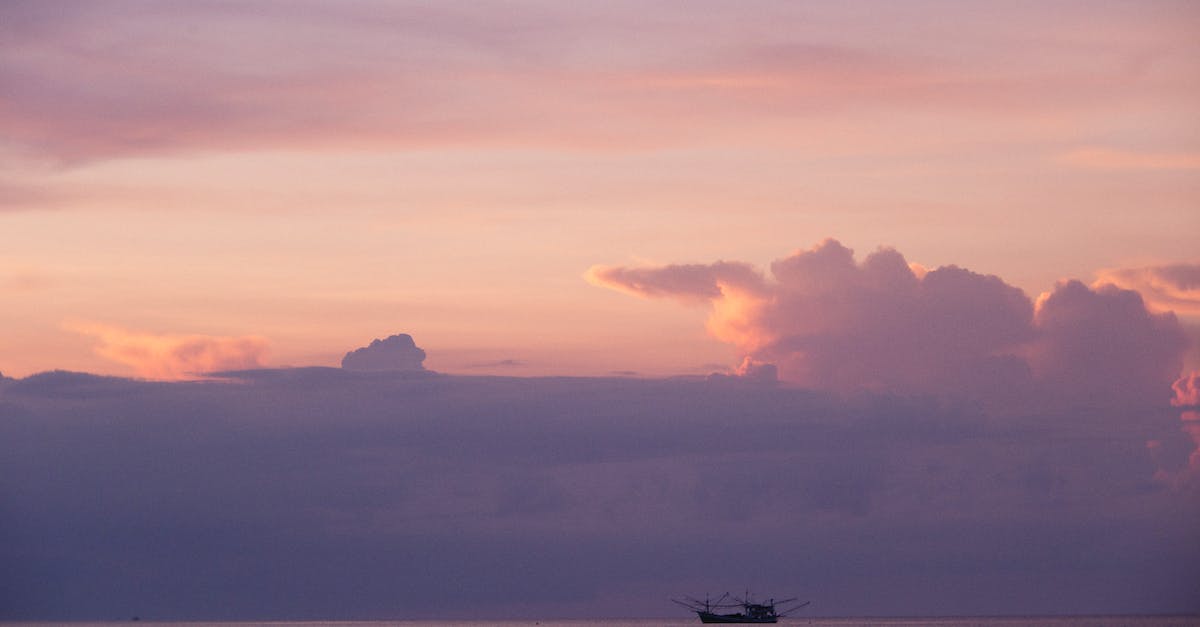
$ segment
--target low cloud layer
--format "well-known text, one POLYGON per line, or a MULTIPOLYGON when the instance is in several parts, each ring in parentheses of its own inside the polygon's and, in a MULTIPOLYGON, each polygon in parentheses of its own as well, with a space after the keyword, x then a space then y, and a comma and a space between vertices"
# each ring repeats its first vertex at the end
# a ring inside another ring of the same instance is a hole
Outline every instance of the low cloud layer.
POLYGON ((1200 579, 1200 492, 1184 481, 1191 442, 1170 406, 1134 415, 1101 406, 994 418, 970 405, 875 394, 844 396, 780 386, 746 385, 729 378, 663 380, 404 376, 326 368, 246 372, 243 381, 149 382, 58 372, 0 381, 0 615, 3 620, 220 619, 343 619, 661 616, 687 620, 666 598, 743 588, 813 600, 809 615, 1047 614, 1183 613, 1200 611, 1194 584, 1200 579))
POLYGON ((426 356, 425 351, 416 346, 412 337, 407 334, 397 334, 384 339, 375 339, 368 346, 359 348, 349 352, 343 357, 341 364, 343 369, 358 371, 424 371, 423 362, 426 356))
POLYGON ((98 341, 94 351, 102 357, 131 367, 138 376, 152 379, 173 380, 196 378, 206 373, 224 370, 237 370, 261 367, 268 350, 268 342, 260 336, 227 337, 223 336, 137 333, 113 326, 83 322, 67 324, 69 330, 93 337, 98 341))
POLYGON ((649 268, 593 267, 587 277, 596 284, 648 297, 669 297, 688 303, 705 302, 713 308, 707 327, 713 336, 736 345, 750 369, 773 363, 781 379, 814 388, 842 391, 874 390, 908 393, 930 393, 1009 401, 1036 394, 1040 400, 1054 399, 1087 404, 1165 404, 1171 396, 1171 383, 1178 377, 1187 341, 1173 313, 1149 312, 1139 293, 1110 285, 1093 288, 1068 280, 1035 301, 998 277, 951 266, 928 270, 908 263, 898 251, 881 248, 857 263, 851 250, 831 239, 772 263, 769 278, 748 264, 724 261, 706 265, 675 265, 649 268))

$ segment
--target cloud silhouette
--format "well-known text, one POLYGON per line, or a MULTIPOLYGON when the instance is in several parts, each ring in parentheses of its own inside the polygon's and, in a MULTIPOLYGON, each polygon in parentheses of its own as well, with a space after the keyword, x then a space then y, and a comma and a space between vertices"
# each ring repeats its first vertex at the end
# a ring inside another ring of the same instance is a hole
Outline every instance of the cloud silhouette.
POLYGON ((687 303, 704 302, 713 308, 707 326, 711 334, 738 347, 747 364, 774 364, 782 380, 822 389, 845 391, 866 390, 947 394, 975 398, 1012 400, 1036 391, 1069 402, 1166 403, 1187 342, 1173 314, 1150 312, 1136 292, 1108 285, 1092 289, 1076 281, 1063 282, 1036 302, 999 278, 948 265, 930 271, 908 263, 898 251, 883 247, 856 263, 852 250, 829 238, 809 250, 800 251, 771 263, 771 281, 744 263, 723 261, 712 264, 630 268, 595 266, 587 274, 593 283, 645 297, 670 297, 687 303))
POLYGON ((367 346, 348 352, 343 358, 341 363, 342 369, 358 371, 424 371, 423 362, 427 354, 415 345, 413 338, 407 334, 397 334, 384 339, 375 339, 367 346))

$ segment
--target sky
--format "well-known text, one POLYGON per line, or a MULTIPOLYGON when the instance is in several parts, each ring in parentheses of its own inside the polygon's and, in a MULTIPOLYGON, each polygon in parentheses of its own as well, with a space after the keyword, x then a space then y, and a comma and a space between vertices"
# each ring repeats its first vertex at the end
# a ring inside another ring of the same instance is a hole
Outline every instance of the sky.
POLYGON ((11 2, 0 4, 0 457, 0 533, 9 570, 0 581, 0 618, 100 619, 140 612, 166 618, 388 618, 470 593, 463 617, 666 615, 663 597, 759 586, 810 596, 821 614, 1005 613, 1024 612, 1196 612, 1200 577, 1200 287, 1200 6, 1192 2, 210 2, 11 2))

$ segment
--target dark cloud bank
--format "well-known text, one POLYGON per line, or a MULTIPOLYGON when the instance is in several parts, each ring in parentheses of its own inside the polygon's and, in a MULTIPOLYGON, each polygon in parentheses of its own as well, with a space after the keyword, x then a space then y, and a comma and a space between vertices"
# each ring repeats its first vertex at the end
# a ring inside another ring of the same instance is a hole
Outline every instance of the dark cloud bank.
POLYGON ((1192 444, 1180 427, 1179 410, 1165 402, 1135 411, 1092 406, 1003 413, 927 396, 862 393, 837 395, 726 377, 672 380, 462 377, 423 372, 359 372, 328 368, 250 371, 224 381, 156 383, 55 372, 0 383, 0 619, 182 619, 620 616, 679 616, 667 596, 748 588, 813 599, 813 615, 1200 612, 1200 494, 1185 473, 1192 444))

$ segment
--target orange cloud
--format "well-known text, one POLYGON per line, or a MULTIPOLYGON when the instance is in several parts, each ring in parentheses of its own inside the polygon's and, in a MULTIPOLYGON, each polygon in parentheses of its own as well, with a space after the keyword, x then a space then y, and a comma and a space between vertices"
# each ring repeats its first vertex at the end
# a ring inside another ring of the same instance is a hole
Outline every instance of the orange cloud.
POLYGON ((732 344, 753 364, 774 364, 781 379, 816 387, 844 390, 867 388, 931 390, 957 386, 971 363, 998 379, 1005 379, 1008 359, 998 353, 1029 338, 1030 303, 1023 294, 998 280, 951 267, 916 274, 896 250, 880 249, 857 264, 850 249, 829 238, 814 247, 776 261, 770 267, 774 280, 769 282, 748 264, 721 262, 707 266, 694 265, 653 268, 594 268, 590 274, 593 283, 644 296, 665 296, 688 302, 708 302, 713 310, 706 327, 712 336, 732 344))
POLYGON ((718 261, 712 264, 675 264, 654 268, 629 268, 597 265, 589 269, 584 277, 592 284, 643 297, 668 297, 687 302, 705 302, 711 299, 728 296, 730 291, 759 291, 763 285, 762 276, 747 263, 718 261))
POLYGON ((585 274, 585 279, 595 285, 642 297, 666 297, 688 304, 711 304, 714 312, 707 325, 708 332, 718 339, 738 346, 748 353, 774 340, 773 335, 754 322, 768 298, 769 289, 761 273, 747 263, 718 261, 712 264, 676 264, 652 268, 637 268, 594 266, 585 274))
POLYGON ((1034 304, 1022 291, 998 278, 949 265, 930 270, 911 264, 895 249, 881 248, 858 263, 850 249, 829 238, 809 250, 802 250, 771 263, 769 280, 748 264, 722 261, 714 264, 624 268, 594 267, 587 276, 595 284, 646 297, 665 297, 712 306, 707 328, 712 336, 735 345, 748 366, 774 366, 780 379, 812 387, 842 391, 867 390, 949 394, 974 398, 1019 400, 1040 393, 1044 399, 1074 403, 1120 405, 1159 405, 1169 398, 1171 382, 1178 378, 1187 341, 1174 314, 1150 312, 1137 292, 1110 285, 1091 288, 1077 281, 1065 281, 1034 304))
POLYGON ((100 356, 131 367, 141 377, 164 380, 180 380, 196 378, 203 373, 260 367, 268 348, 267 339, 256 336, 224 337, 220 336, 136 333, 114 326, 85 322, 72 322, 64 325, 68 330, 96 338, 99 342, 94 351, 100 356))
MULTIPOLYGON (((1192 406, 1200 407, 1200 371, 1196 371, 1188 374, 1178 379, 1172 386, 1175 394, 1172 404, 1177 406, 1184 407, 1192 406)), ((1185 418, 1185 420, 1200 420, 1200 415, 1193 418, 1185 418)), ((1186 414, 1190 413, 1195 414, 1195 412, 1184 412, 1186 414)))
POLYGON ((1124 288, 1138 291, 1151 307, 1161 310, 1171 310, 1181 315, 1200 316, 1200 263, 1180 263, 1166 265, 1132 268, 1107 269, 1099 271, 1096 285, 1108 283, 1124 288))
POLYGON ((1155 440, 1147 443, 1158 468, 1154 478, 1175 489, 1182 489, 1200 485, 1200 409, 1200 371, 1189 373, 1179 378, 1173 385, 1175 396, 1171 403, 1184 409, 1180 416, 1181 424, 1180 428, 1191 440, 1192 448, 1183 465, 1169 463, 1169 456, 1164 449, 1163 442, 1155 440))

